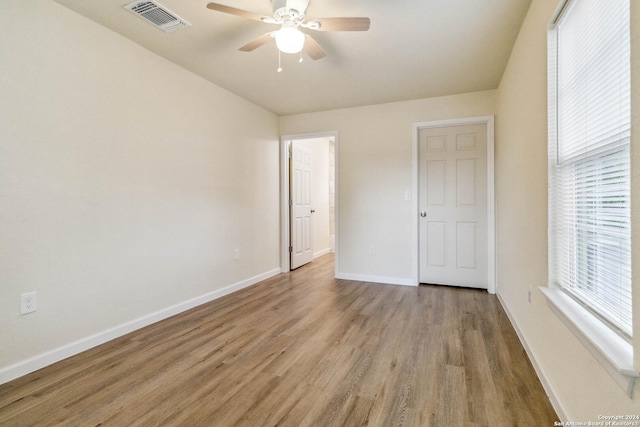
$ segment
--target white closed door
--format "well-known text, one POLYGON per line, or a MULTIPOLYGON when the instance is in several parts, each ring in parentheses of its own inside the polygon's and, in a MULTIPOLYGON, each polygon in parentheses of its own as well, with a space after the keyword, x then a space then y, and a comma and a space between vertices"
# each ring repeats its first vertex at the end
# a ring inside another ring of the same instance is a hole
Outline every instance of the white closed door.
POLYGON ((419 129, 419 188, 420 192, 419 207, 419 250, 420 254, 419 277, 421 283, 480 288, 486 289, 488 285, 487 226, 487 124, 472 124, 419 129))
POLYGON ((291 146, 291 167, 290 165, 291 177, 290 187, 291 195, 290 201, 291 209, 291 228, 290 232, 291 240, 290 248, 291 258, 291 269, 297 268, 313 260, 313 252, 311 190, 312 168, 312 153, 310 149, 306 147, 292 143, 291 146))

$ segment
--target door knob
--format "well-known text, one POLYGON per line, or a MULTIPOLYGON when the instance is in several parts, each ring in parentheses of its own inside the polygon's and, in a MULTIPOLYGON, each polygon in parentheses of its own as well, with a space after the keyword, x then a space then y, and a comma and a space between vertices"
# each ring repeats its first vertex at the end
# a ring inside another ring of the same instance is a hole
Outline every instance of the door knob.
POLYGON ((420 216, 424 218, 424 217, 428 216, 427 215, 426 211, 421 211, 420 214, 420 216))

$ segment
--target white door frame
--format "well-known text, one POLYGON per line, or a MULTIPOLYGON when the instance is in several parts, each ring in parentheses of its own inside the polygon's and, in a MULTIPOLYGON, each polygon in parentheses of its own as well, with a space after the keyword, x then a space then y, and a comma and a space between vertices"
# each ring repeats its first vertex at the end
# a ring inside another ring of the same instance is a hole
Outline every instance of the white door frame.
POLYGON ((413 123, 413 192, 414 196, 411 210, 414 212, 412 244, 413 248, 413 282, 419 285, 419 250, 419 233, 420 229, 419 212, 419 134, 420 129, 475 124, 486 124, 487 132, 487 264, 487 277, 488 293, 496 294, 496 260, 495 247, 496 243, 495 228, 495 190, 494 141, 494 115, 454 119, 413 123))
POLYGON ((289 148, 292 140, 298 140, 324 138, 333 138, 334 142, 335 190, 335 263, 334 271, 338 272, 339 230, 338 181, 338 135, 337 131, 330 131, 304 134, 281 135, 280 152, 280 178, 281 188, 280 193, 281 211, 281 240, 280 238, 281 248, 280 265, 282 274, 290 271, 291 266, 289 249, 290 241, 290 210, 289 203, 290 187, 289 176, 290 172, 289 159, 289 148))

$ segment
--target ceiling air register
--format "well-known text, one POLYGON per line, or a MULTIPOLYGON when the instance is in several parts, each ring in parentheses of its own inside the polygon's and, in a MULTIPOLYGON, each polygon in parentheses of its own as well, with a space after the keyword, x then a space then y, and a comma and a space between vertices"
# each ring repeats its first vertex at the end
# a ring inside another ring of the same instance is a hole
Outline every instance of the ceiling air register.
POLYGON ((143 1, 136 1, 125 6, 128 10, 151 23, 166 32, 171 32, 182 28, 192 26, 187 21, 181 18, 163 6, 154 1, 145 0, 143 1))

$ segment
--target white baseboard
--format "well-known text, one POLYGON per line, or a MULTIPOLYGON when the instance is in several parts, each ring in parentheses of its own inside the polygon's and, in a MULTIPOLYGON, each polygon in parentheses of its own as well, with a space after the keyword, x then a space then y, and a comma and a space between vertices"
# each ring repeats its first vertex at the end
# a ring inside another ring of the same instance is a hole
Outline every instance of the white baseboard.
POLYGON ((551 385, 545 372, 539 364, 533 352, 529 346, 526 340, 507 305, 499 293, 497 295, 498 299, 509 319, 534 368, 549 399, 553 407, 561 421, 566 422, 568 419, 566 410, 558 398, 554 388, 551 385))
POLYGON ((417 286, 419 285, 409 278, 400 278, 381 276, 362 275, 345 273, 336 273, 336 278, 345 280, 358 281, 378 283, 385 284, 395 285, 410 286, 417 286))
POLYGON ((90 336, 84 338, 17 363, 0 369, 0 385, 69 357, 75 355, 92 348, 124 335, 198 306, 245 288, 279 274, 281 269, 277 268, 242 281, 152 313, 90 336))
POLYGON ((324 255, 325 255, 332 251, 331 250, 330 248, 326 248, 313 254, 313 259, 319 258, 324 255))

